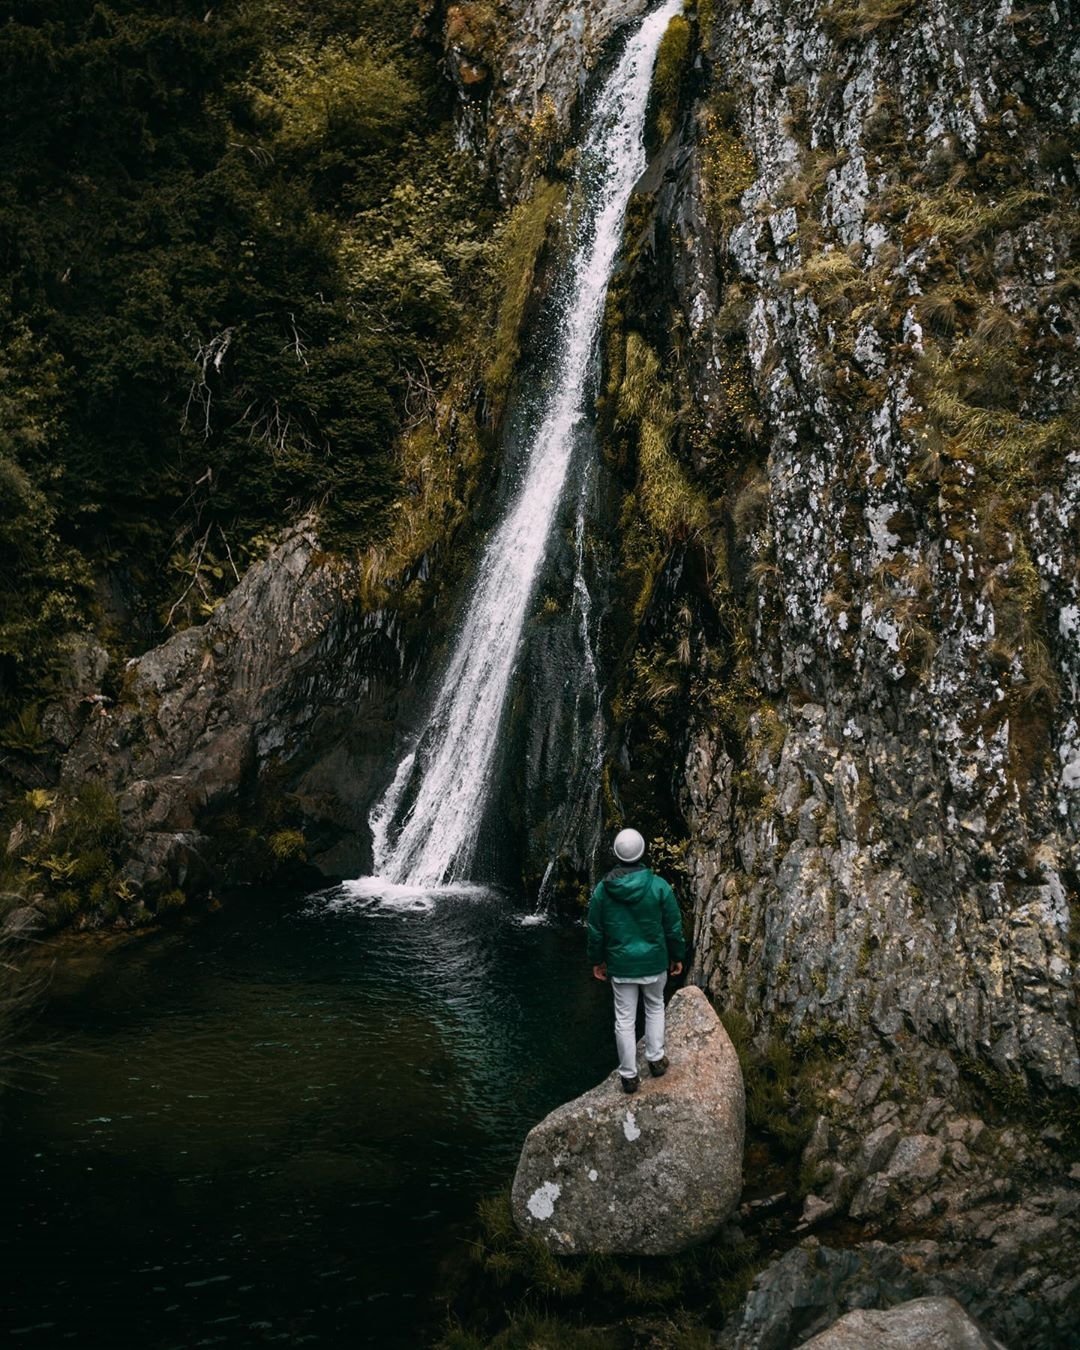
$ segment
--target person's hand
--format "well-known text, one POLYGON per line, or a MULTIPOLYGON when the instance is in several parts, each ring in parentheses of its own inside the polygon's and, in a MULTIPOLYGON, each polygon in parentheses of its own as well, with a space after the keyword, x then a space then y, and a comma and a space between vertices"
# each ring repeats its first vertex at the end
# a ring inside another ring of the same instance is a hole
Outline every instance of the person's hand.
POLYGON ((683 963, 680 961, 676 961, 671 963, 669 970, 670 975, 677 976, 681 974, 683 970, 683 963))
POLYGON ((593 966, 592 970, 594 978, 600 981, 607 981, 607 974, 606 963, 602 963, 593 966))

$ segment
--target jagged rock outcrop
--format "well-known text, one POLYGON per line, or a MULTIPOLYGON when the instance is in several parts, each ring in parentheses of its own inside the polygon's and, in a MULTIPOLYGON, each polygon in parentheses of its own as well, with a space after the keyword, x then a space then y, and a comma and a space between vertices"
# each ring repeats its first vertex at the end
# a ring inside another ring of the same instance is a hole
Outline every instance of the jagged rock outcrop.
POLYGON ((513 1215, 520 1229, 559 1253, 661 1253, 678 1251, 716 1232, 735 1208, 741 1187, 745 1104, 740 1066, 728 1035, 700 990, 689 986, 674 994, 668 1009, 666 1046, 671 1067, 663 1077, 652 1079, 639 1049, 641 1087, 637 1094, 625 1095, 615 1072, 599 1086, 555 1110, 529 1132, 512 1186, 513 1215))
MULTIPOLYGON (((757 1278, 741 1310, 725 1327, 719 1343, 727 1350, 786 1350, 795 1345, 970 1346, 982 1348, 1001 1344, 980 1326, 986 1309, 994 1307, 1001 1293, 993 1287, 989 1258, 983 1275, 990 1283, 969 1280, 951 1266, 941 1245, 932 1241, 872 1242, 853 1248, 830 1248, 811 1239, 789 1252, 757 1278)), ((1017 1301, 1010 1327, 1014 1334, 1031 1311, 1017 1301)), ((1063 1345, 1067 1343, 1069 1316, 1062 1301, 1058 1304, 1063 1345)))
POLYGON ((909 1301, 891 1309, 879 1311, 856 1310, 842 1317, 830 1328, 802 1344, 813 1350, 861 1350, 872 1345, 881 1350, 1001 1350, 1000 1343, 982 1332, 953 1298, 930 1297, 909 1301))
POLYGON ((590 4, 568 6, 564 0, 509 0, 496 22, 491 6, 480 4, 451 5, 445 12, 444 35, 449 67, 463 95, 459 116, 461 138, 488 156, 503 196, 513 200, 551 148, 566 139, 589 75, 613 33, 648 9, 647 0, 594 0, 590 4))
POLYGON ((385 772, 384 755, 392 740, 392 706, 406 675, 406 649, 397 615, 363 611, 350 569, 321 553, 315 524, 307 520, 294 529, 262 562, 254 564, 204 625, 183 631, 127 665, 123 695, 114 707, 100 706, 66 756, 62 771, 67 782, 98 781, 117 797, 130 855, 123 875, 135 891, 149 894, 175 886, 194 892, 220 879, 245 880, 217 865, 210 837, 221 812, 252 801, 267 779, 289 805, 290 817, 305 830, 309 860, 330 875, 346 873, 363 865, 364 814, 385 772))

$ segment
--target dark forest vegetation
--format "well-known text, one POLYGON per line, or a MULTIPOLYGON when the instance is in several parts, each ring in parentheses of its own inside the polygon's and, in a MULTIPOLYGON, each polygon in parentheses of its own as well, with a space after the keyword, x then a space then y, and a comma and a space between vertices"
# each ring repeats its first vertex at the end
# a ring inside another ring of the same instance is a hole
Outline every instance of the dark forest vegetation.
POLYGON ((204 617, 285 524, 315 507, 330 545, 355 548, 380 537, 403 475, 395 444, 403 422, 423 415, 447 381, 465 308, 488 264, 485 243, 495 217, 483 179, 452 146, 450 90, 432 50, 412 35, 413 0, 201 4, 14 0, 1 33, 5 130, 0 150, 0 733, 6 745, 33 735, 37 706, 59 675, 66 634, 93 628, 116 655, 133 653, 204 617))

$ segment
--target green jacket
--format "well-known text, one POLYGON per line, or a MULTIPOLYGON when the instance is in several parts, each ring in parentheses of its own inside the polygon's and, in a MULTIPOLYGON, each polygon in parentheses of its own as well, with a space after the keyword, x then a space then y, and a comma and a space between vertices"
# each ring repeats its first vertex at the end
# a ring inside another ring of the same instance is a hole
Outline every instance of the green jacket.
POLYGON ((595 888, 588 909, 588 958, 591 965, 606 963, 608 975, 620 978, 633 978, 662 974, 671 963, 684 960, 685 948, 680 914, 674 892, 668 883, 641 864, 614 868, 595 888))

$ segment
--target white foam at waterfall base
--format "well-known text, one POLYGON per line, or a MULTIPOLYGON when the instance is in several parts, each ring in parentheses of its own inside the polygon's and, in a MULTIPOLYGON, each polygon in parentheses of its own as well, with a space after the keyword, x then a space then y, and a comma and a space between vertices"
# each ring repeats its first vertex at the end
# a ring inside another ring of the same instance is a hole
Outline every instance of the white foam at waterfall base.
POLYGON ((379 876, 370 876, 342 883, 336 890, 322 897, 322 909, 330 911, 356 909, 420 913, 431 912, 440 900, 448 897, 477 899, 489 895, 490 891, 484 886, 466 883, 422 887, 395 883, 379 876))
POLYGON ((643 127, 656 52, 670 19, 682 10, 682 0, 670 0, 643 20, 599 93, 579 158, 578 181, 582 200, 571 259, 545 320, 560 339, 545 381, 553 391, 529 439, 522 484, 485 549, 473 594, 427 726, 397 768, 392 784, 371 815, 375 869, 384 879, 421 895, 447 882, 462 881, 470 868, 492 775, 499 733, 523 628, 566 481, 578 423, 586 413, 587 380, 609 281, 621 241, 625 210, 633 185, 645 167, 643 127), (408 802, 404 818, 398 822, 399 807, 408 802))

